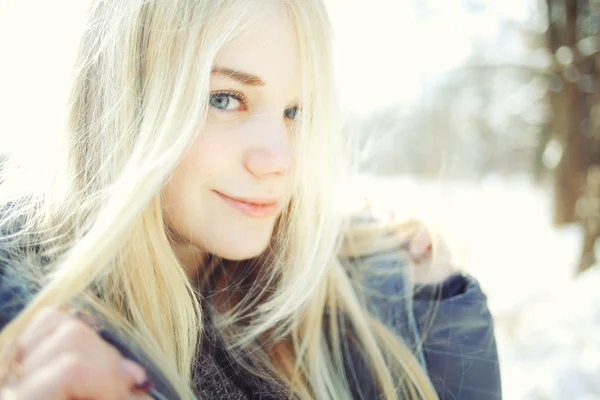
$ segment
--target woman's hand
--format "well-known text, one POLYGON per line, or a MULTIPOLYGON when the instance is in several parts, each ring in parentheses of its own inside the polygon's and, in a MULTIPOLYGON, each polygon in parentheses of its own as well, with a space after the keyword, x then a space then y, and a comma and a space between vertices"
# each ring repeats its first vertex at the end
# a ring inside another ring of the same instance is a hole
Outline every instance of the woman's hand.
POLYGON ((147 377, 142 367, 130 360, 123 358, 117 349, 105 342, 84 318, 78 318, 69 312, 53 308, 45 308, 39 312, 16 342, 11 360, 0 360, 2 367, 15 371, 0 389, 0 400, 16 399, 21 400, 37 399, 58 400, 84 399, 89 400, 98 400, 149 399, 148 395, 135 391, 136 387, 147 386, 147 377))
MULTIPOLYGON (((411 261, 410 276, 412 284, 436 284, 442 282, 457 271, 453 268, 451 250, 438 229, 418 219, 398 220, 394 211, 386 207, 378 207, 366 196, 363 210, 352 215, 352 224, 367 226, 371 224, 380 226, 379 230, 388 237, 393 237, 391 245, 403 249, 411 261)), ((385 241, 390 245, 390 239, 385 241)))
POLYGON ((409 224, 399 229, 406 229, 405 242, 404 246, 413 261, 411 271, 411 280, 413 284, 417 283, 424 284, 434 284, 442 282, 456 271, 452 265, 452 257, 450 249, 440 232, 418 220, 414 220, 409 224))

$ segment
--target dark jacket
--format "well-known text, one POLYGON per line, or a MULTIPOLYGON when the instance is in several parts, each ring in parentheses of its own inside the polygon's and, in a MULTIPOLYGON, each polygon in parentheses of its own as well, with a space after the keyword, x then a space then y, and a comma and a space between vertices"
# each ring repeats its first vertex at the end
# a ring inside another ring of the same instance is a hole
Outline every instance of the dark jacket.
MULTIPOLYGON (((390 268, 405 265, 398 251, 374 254, 357 259, 342 259, 351 274, 361 270, 362 283, 366 289, 368 303, 372 312, 404 339, 413 350, 419 360, 428 373, 441 399, 446 400, 501 400, 500 374, 492 320, 485 297, 475 279, 461 274, 453 275, 439 286, 423 286, 414 291, 410 288, 405 274, 391 276, 382 273, 390 268)), ((266 382, 256 381, 234 367, 223 349, 217 345, 200 357, 196 367, 197 393, 201 399, 282 399, 275 387, 266 382)), ((35 290, 20 278, 17 267, 10 264, 0 266, 0 330, 22 309, 35 290)), ((102 337, 121 351, 124 356, 137 361, 144 366, 155 384, 154 398, 160 399, 177 399, 176 395, 149 359, 129 341, 116 335, 109 326, 101 331, 102 337)), ((365 371, 360 371, 361 365, 360 356, 350 351, 348 361, 356 378, 354 393, 357 398, 369 399, 374 398, 372 383, 365 379, 370 375, 365 371)))

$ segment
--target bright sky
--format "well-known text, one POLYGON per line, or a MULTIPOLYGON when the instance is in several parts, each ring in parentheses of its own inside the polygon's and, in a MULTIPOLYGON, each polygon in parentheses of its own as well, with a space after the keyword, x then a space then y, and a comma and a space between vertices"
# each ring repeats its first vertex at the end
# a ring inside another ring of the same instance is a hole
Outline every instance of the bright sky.
MULTIPOLYGON (((477 0, 492 9, 491 18, 470 18, 459 12, 461 0, 428 0, 441 15, 425 22, 419 20, 411 0, 371 0, 367 2, 344 0, 329 0, 336 36, 337 61, 341 95, 344 105, 356 112, 367 113, 375 108, 395 102, 411 102, 419 96, 422 81, 460 63, 469 53, 470 38, 474 35, 493 35, 496 24, 493 19, 502 16, 522 20, 528 15, 528 1, 516 0, 491 1, 477 0)), ((0 47, 4 55, 0 71, 0 151, 39 141, 46 136, 44 132, 60 128, 62 111, 71 70, 73 55, 88 0, 1 0, 0 5, 0 47)))
POLYGON ((77 41, 77 33, 84 19, 86 0, 62 0, 58 1, 36 0, 0 0, 0 48, 3 56, 0 65, 0 152, 33 142, 42 146, 45 131, 58 128, 62 122, 63 108, 67 91, 74 51, 77 41))

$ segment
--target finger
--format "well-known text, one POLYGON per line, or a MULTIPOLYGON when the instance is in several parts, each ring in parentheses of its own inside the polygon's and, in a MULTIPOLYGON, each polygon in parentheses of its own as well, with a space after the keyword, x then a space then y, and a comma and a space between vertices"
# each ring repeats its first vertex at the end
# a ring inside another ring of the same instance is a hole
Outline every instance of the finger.
POLYGON ((78 320, 72 319, 60 325, 46 341, 35 349, 28 359, 24 360, 22 368, 24 374, 31 373, 42 366, 46 365, 67 354, 74 354, 87 360, 92 360, 97 368, 101 368, 107 380, 117 383, 116 387, 123 396, 136 384, 143 383, 146 379, 146 374, 142 367, 132 361, 123 358, 118 350, 104 341, 93 329, 78 320))
POLYGON ((451 258, 451 251, 450 247, 444 236, 440 231, 436 230, 433 233, 433 238, 431 239, 432 247, 432 257, 435 259, 441 259, 446 260, 451 258))
POLYGON ((434 248, 432 252, 432 260, 435 266, 441 265, 452 264, 452 252, 447 242, 443 239, 441 234, 438 234, 434 243, 434 248))
POLYGON ((431 252, 432 248, 432 239, 430 231, 424 226, 417 230, 410 242, 410 251, 415 259, 420 259, 426 257, 431 252))
POLYGON ((33 318, 32 320, 18 340, 18 344, 21 351, 22 358, 25 359, 32 353, 34 349, 45 341, 59 325, 69 320, 70 317, 56 308, 52 307, 45 307, 40 310, 33 318))
POLYGON ((112 360, 117 360, 120 356, 119 352, 107 344, 90 328, 81 322, 66 315, 60 325, 54 328, 53 332, 49 335, 28 354, 28 356, 23 358, 22 365, 24 375, 30 373, 41 366, 51 362, 62 354, 71 353, 76 353, 89 358, 97 360, 97 362, 112 360))
POLYGON ((109 379, 102 367, 86 360, 82 357, 77 355, 67 355, 24 378, 19 386, 19 399, 39 399, 42 392, 47 400, 62 400, 81 399, 98 400, 102 399, 111 400, 120 400, 126 397, 127 393, 118 388, 122 383, 109 379))

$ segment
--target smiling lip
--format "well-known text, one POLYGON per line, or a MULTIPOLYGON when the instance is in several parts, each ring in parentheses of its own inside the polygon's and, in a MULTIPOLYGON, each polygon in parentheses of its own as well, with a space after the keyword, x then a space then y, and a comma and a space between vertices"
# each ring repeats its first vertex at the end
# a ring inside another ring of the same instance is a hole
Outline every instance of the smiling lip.
POLYGON ((273 199, 257 198, 245 198, 231 197, 217 191, 215 191, 224 201, 247 216, 255 218, 267 218, 276 215, 279 209, 277 200, 273 199))

